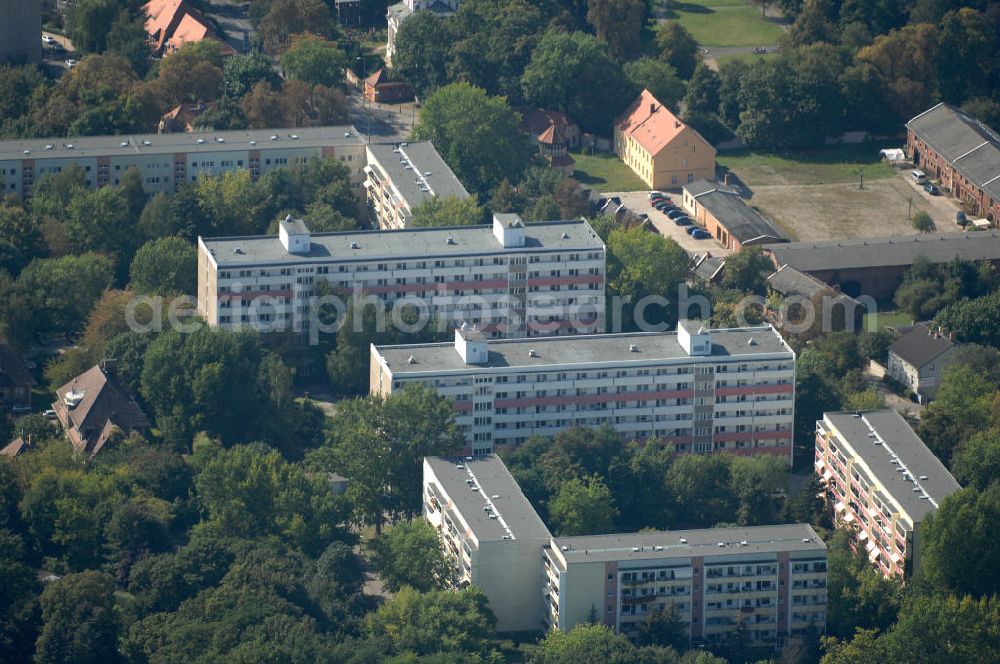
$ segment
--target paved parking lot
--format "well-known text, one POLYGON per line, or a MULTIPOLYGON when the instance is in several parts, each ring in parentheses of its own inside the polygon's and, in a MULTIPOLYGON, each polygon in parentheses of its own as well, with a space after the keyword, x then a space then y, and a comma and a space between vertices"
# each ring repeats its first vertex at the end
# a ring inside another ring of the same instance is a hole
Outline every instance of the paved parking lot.
MULTIPOLYGON (((636 215, 645 213, 658 231, 665 237, 671 238, 690 254, 702 254, 708 251, 714 256, 723 256, 731 254, 731 251, 725 248, 714 239, 696 240, 685 233, 685 227, 679 227, 663 213, 653 208, 649 202, 649 190, 646 191, 621 192, 601 193, 604 197, 617 196, 628 209, 636 215)), ((673 202, 679 205, 681 197, 679 193, 667 193, 673 202)))

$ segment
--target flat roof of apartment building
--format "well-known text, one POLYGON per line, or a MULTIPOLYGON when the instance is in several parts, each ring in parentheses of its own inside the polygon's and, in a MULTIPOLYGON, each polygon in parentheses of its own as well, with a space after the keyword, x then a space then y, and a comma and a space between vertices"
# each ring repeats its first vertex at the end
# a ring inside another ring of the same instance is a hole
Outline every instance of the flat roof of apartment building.
POLYGON ((460 514, 479 541, 497 541, 505 539, 549 539, 551 535, 500 458, 495 455, 482 455, 473 457, 426 457, 425 462, 430 466, 442 487, 454 504, 455 511, 460 514))
POLYGON ((824 412, 824 417, 840 434, 887 494, 908 513, 914 521, 919 521, 949 495, 962 488, 939 459, 929 449, 898 412, 892 409, 862 412, 824 412))
POLYGON ((364 139, 352 125, 336 126, 224 131, 182 132, 159 134, 131 134, 100 136, 57 137, 0 141, 0 160, 44 159, 49 158, 82 158, 102 156, 215 152, 226 149, 273 149, 365 145, 364 139))
MULTIPOLYGON (((651 362, 691 357, 678 340, 677 332, 650 332, 613 334, 541 337, 522 339, 501 339, 488 341, 488 368, 543 368, 553 366, 573 366, 619 364, 647 364, 651 362)), ((483 365, 467 365, 451 342, 444 343, 376 346, 378 352, 386 362, 394 375, 417 374, 424 372, 459 371, 482 371, 483 365)), ((722 359, 777 354, 792 356, 792 352, 772 326, 710 330, 712 348, 710 357, 722 359)))
POLYGON ((553 543, 568 563, 617 561, 740 555, 757 553, 766 554, 781 552, 826 552, 826 545, 808 523, 748 527, 646 532, 553 538, 553 543))
POLYGON ((218 266, 230 267, 301 263, 367 261, 382 259, 453 257, 479 254, 516 253, 569 250, 603 250, 605 244, 585 220, 524 223, 525 245, 505 249, 495 237, 491 225, 421 228, 386 231, 358 231, 311 234, 309 253, 290 254, 276 236, 241 236, 200 239, 213 255, 218 266))
POLYGON ((461 199, 468 198, 469 194, 462 184, 434 148, 430 140, 396 145, 388 144, 368 145, 369 161, 374 160, 390 179, 395 188, 411 208, 428 198, 453 196, 461 199))

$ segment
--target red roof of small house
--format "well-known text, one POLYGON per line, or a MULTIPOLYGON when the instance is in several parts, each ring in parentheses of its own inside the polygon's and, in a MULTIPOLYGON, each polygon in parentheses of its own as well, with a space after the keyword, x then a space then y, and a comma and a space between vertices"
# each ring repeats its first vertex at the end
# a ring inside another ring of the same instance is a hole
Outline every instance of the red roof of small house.
POLYGON ((566 136, 559 126, 552 124, 536 138, 540 143, 548 145, 555 145, 568 143, 567 142, 566 136))
POLYGON ((143 431, 149 427, 149 423, 127 386, 119 377, 116 371, 96 365, 57 390, 58 400, 52 405, 77 454, 87 452, 91 457, 98 452, 116 430, 128 433, 135 430, 143 431))

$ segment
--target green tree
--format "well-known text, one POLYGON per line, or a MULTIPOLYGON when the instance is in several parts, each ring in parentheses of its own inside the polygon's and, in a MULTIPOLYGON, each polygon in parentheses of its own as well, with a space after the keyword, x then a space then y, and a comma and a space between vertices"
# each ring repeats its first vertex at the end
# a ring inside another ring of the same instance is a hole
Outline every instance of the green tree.
POLYGON ((386 513, 411 517, 421 512, 421 477, 419 471, 423 457, 438 455, 462 447, 463 439, 454 422, 454 408, 451 401, 437 395, 433 389, 408 384, 403 390, 388 397, 377 395, 341 402, 331 424, 330 441, 325 447, 310 453, 308 459, 313 466, 328 472, 339 472, 350 479, 347 494, 354 509, 356 519, 375 526, 379 533, 386 513))
POLYGON ((391 592, 397 592, 405 585, 421 592, 425 592, 439 588, 448 588, 455 574, 454 566, 443 551, 439 535, 429 523, 421 519, 400 522, 372 542, 373 562, 385 587, 391 592))
POLYGON ((730 462, 730 489, 738 501, 739 506, 736 513, 737 521, 740 525, 762 525, 776 522, 781 504, 777 498, 787 485, 787 464, 785 460, 774 456, 762 455, 758 456, 735 457, 730 462))
POLYGON ((912 227, 921 234, 933 232, 936 228, 933 220, 928 213, 921 210, 914 214, 912 221, 912 227))
POLYGON ((530 104, 564 112, 574 118, 584 130, 607 134, 615 117, 623 110, 624 100, 631 99, 637 92, 623 74, 621 68, 608 56, 606 45, 593 36, 581 32, 567 33, 552 30, 546 33, 524 71, 521 81, 524 98, 530 104))
POLYGON ((571 664, 590 661, 611 664, 633 664, 638 661, 637 650, 625 635, 617 634, 604 624, 580 624, 568 631, 551 629, 540 643, 530 660, 534 664, 571 664))
POLYGON ((760 295, 764 295, 766 291, 766 277, 774 271, 774 266, 771 260, 764 255, 759 246, 751 246, 743 248, 733 256, 727 259, 722 281, 724 287, 738 290, 744 293, 752 293, 760 295))
POLYGON ((474 225, 482 222, 483 210, 477 203, 475 196, 460 198, 456 196, 435 196, 426 199, 414 207, 411 219, 406 226, 419 227, 426 227, 435 226, 444 227, 474 225))
POLYGON ((145 75, 149 67, 149 47, 147 41, 149 37, 144 26, 145 21, 143 16, 138 15, 129 9, 121 9, 111 25, 106 38, 107 51, 118 54, 127 60, 138 75, 145 75))
POLYGON ((660 25, 656 31, 655 42, 658 49, 660 59, 673 66, 680 76, 686 80, 691 78, 698 62, 698 45, 689 31, 676 21, 669 21, 660 25))
POLYGON ((401 25, 395 41, 395 52, 393 56, 393 66, 411 85, 416 95, 424 99, 449 82, 447 68, 449 57, 449 49, 454 40, 447 20, 432 12, 417 12, 401 25))
POLYGON ((956 445, 989 426, 998 386, 984 374, 970 369, 965 364, 951 364, 943 373, 935 400, 924 409, 917 431, 926 444, 946 465, 950 464, 956 445))
POLYGON ((342 82, 343 72, 347 66, 347 57, 335 43, 313 34, 306 33, 293 36, 290 46, 281 56, 282 66, 287 75, 314 85, 334 86, 342 82))
POLYGON ((137 293, 166 295, 177 294, 196 294, 197 256, 195 247, 185 240, 177 237, 165 237, 150 241, 140 247, 132 261, 130 269, 130 285, 137 293))
POLYGON ((637 90, 646 89, 658 100, 665 105, 672 108, 676 108, 678 103, 685 94, 685 85, 671 65, 660 60, 649 57, 645 57, 625 64, 623 68, 624 74, 637 90))
POLYGON ((630 298, 622 325, 627 329, 633 329, 640 324, 673 323, 676 316, 676 307, 663 307, 649 306, 642 310, 636 308, 645 296, 658 296, 670 299, 675 295, 677 288, 687 277, 688 258, 686 253, 675 241, 637 227, 627 230, 613 229, 606 240, 608 249, 608 275, 607 279, 609 294, 630 298))
POLYGON ((41 595, 41 604, 43 627, 37 642, 34 662, 38 664, 73 662, 100 664, 120 661, 117 648, 119 624, 115 611, 114 582, 110 576, 93 570, 69 575, 49 585, 41 595))
POLYGON ((845 638, 863 629, 887 630, 896 620, 902 597, 902 588, 898 581, 885 578, 873 568, 865 556, 854 551, 851 547, 851 534, 842 530, 837 530, 827 539, 828 561, 827 596, 827 631, 829 635, 845 638))
POLYGON ((709 114, 715 114, 719 112, 719 97, 721 81, 718 73, 700 61, 696 66, 688 83, 684 101, 688 114, 696 113, 709 114))
MULTIPOLYGON (((0 521, 0 576, 0 645, 2 649, 0 661, 12 663, 30 661, 33 652, 38 626, 38 596, 40 589, 36 574, 28 561, 25 543, 22 538, 6 528, 14 523, 0 521)), ((13 469, 5 464, 0 466, 0 492, 14 487, 13 469)), ((12 510, 10 517, 16 517, 16 505, 1 505, 5 512, 12 510)), ((0 520, 9 515, 2 514, 0 520)))
POLYGON ((425 101, 419 119, 413 131, 413 138, 419 140, 430 140, 457 177, 471 192, 486 192, 502 180, 519 181, 535 149, 519 130, 519 119, 503 98, 490 97, 482 90, 464 83, 455 83, 439 89, 425 101))
POLYGON ((1000 479, 1000 430, 993 428, 988 430, 975 433, 969 439, 959 446, 954 455, 952 471, 957 480, 966 486, 971 486, 981 491, 985 490, 996 481, 1000 479))
POLYGON ((496 620, 488 605, 487 597, 479 588, 472 586, 458 591, 438 590, 421 594, 411 588, 403 588, 396 596, 365 618, 365 630, 369 637, 386 643, 394 654, 409 652, 422 656, 452 652, 475 652, 481 649, 489 639, 493 638, 496 620))
POLYGON ((640 48, 642 32, 646 21, 648 8, 644 0, 588 0, 587 20, 594 29, 598 38, 607 43, 610 54, 615 58, 621 60, 631 56, 640 48))
POLYGON ((256 85, 262 81, 274 87, 280 86, 280 81, 269 58, 259 51, 252 51, 246 54, 232 56, 224 60, 222 90, 224 96, 236 100, 243 98, 256 85))
POLYGON ((67 33, 75 48, 84 53, 101 53, 107 49, 108 29, 116 19, 119 13, 121 5, 115 0, 83 0, 73 5, 67 17, 67 33))
POLYGON ((200 501, 207 514, 207 522, 223 536, 254 538, 272 535, 280 537, 307 553, 317 555, 340 533, 338 529, 346 516, 344 500, 334 493, 325 476, 308 473, 299 465, 284 461, 279 452, 260 443, 254 443, 217 451, 210 449, 196 453, 196 462, 201 466, 194 482, 200 501))
POLYGON ((922 558, 919 573, 936 588, 962 595, 968 594, 978 598, 997 594, 1000 582, 992 572, 991 560, 998 554, 998 544, 991 539, 992 526, 1000 516, 1000 486, 994 485, 982 492, 971 487, 963 489, 947 497, 936 510, 921 523, 922 558))
POLYGON ((593 476, 585 479, 573 478, 563 483, 548 507, 549 513, 558 533, 563 536, 601 534, 613 531, 618 512, 611 492, 598 476, 593 476))
POLYGON ((936 62, 939 78, 939 84, 943 98, 951 103, 961 103, 971 97, 987 94, 992 90, 996 79, 997 61, 988 55, 997 51, 998 37, 995 25, 982 13, 971 7, 964 7, 956 11, 948 12, 941 20, 936 62))
POLYGON ((256 436, 266 407, 258 377, 261 354, 256 335, 248 331, 235 332, 199 327, 195 332, 185 334, 173 329, 159 335, 146 351, 141 379, 142 396, 155 413, 157 423, 166 437, 177 445, 187 447, 196 431, 203 430, 220 437, 227 444, 250 441, 256 436))
POLYGON ((36 329, 51 333, 67 333, 79 330, 86 319, 88 312, 104 290, 112 284, 113 268, 110 259, 90 252, 77 256, 66 256, 59 258, 37 259, 31 262, 18 277, 17 288, 35 312, 32 323, 36 329), (73 284, 71 289, 66 284, 73 284))
POLYGON ((983 297, 959 301, 941 310, 935 318, 935 322, 940 324, 947 330, 954 333, 957 341, 976 343, 1000 349, 1000 290, 983 297))
POLYGON ((636 643, 641 646, 661 646, 670 647, 682 652, 690 646, 690 626, 679 618, 675 603, 667 603, 665 610, 657 610, 649 612, 639 624, 636 639, 636 643))
POLYGON ((256 27, 263 40, 264 47, 270 54, 277 55, 286 50, 294 35, 309 32, 322 37, 331 38, 337 36, 337 28, 329 8, 320 0, 272 0, 266 13, 257 23, 256 27))

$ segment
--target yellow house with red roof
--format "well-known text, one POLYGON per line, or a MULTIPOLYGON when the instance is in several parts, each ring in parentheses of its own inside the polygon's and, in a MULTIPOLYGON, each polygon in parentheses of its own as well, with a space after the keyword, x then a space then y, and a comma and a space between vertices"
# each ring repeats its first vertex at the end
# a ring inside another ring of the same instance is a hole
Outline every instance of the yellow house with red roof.
POLYGON ((685 123, 662 104, 647 90, 643 90, 639 97, 616 121, 614 131, 614 150, 616 155, 652 189, 678 189, 685 185, 703 179, 714 182, 716 149, 694 129, 685 123))

